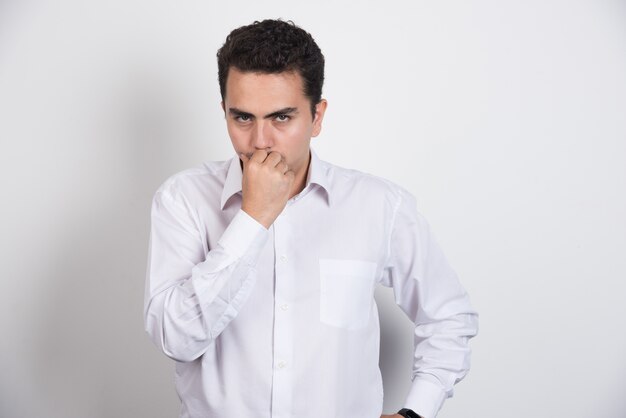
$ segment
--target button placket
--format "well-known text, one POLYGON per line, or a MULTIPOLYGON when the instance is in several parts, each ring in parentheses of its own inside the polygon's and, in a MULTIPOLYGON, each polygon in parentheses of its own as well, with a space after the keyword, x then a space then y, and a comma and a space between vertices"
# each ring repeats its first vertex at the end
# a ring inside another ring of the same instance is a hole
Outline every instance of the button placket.
POLYGON ((290 238, 289 218, 288 217, 289 209, 287 206, 274 223, 274 241, 275 261, 274 270, 275 274, 274 299, 273 360, 274 364, 272 398, 272 418, 292 417, 292 400, 293 374, 291 364, 293 357, 293 318, 288 311, 288 304, 292 296, 292 269, 289 262, 288 253, 290 238))

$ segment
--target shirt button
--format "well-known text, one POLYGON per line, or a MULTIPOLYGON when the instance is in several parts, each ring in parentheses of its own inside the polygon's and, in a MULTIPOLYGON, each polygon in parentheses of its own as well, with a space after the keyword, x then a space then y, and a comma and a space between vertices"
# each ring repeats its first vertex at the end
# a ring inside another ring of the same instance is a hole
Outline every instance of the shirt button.
POLYGON ((281 307, 282 310, 284 311, 288 310, 288 304, 282 304, 281 307))
POLYGON ((287 261, 287 256, 284 254, 283 254, 280 256, 280 260, 284 262, 287 261))
POLYGON ((285 365, 288 364, 284 361, 280 361, 278 364, 278 368, 281 369, 282 369, 287 366, 285 365))

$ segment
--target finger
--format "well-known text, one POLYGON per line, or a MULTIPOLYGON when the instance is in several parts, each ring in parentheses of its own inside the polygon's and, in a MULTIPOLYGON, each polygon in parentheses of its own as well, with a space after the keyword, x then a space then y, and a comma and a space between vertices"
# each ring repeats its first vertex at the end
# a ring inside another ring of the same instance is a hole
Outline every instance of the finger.
POLYGON ((276 167, 281 173, 285 174, 289 169, 287 165, 283 160, 276 165, 276 167))
POLYGON ((265 163, 270 165, 271 166, 275 166, 279 163, 284 160, 281 154, 275 151, 271 151, 273 152, 270 152, 265 161, 265 163))
POLYGON ((244 164, 248 162, 249 160, 248 155, 247 157, 244 153, 240 153, 239 156, 242 161, 244 164))
POLYGON ((254 151, 254 152, 250 158, 251 161, 254 161, 258 163, 263 163, 268 155, 267 151, 263 149, 261 149, 254 151))

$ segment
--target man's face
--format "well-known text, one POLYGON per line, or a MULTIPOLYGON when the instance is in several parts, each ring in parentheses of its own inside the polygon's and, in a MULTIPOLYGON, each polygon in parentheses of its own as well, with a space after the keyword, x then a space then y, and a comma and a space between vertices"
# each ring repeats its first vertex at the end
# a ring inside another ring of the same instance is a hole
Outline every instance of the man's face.
POLYGON ((286 72, 274 74, 243 72, 231 67, 228 74, 226 86, 226 96, 222 104, 227 122, 228 131, 235 151, 250 156, 256 149, 264 149, 281 153, 289 168, 295 172, 297 178, 305 173, 308 165, 310 139, 319 134, 327 101, 323 100, 316 106, 315 118, 311 114, 310 100, 304 95, 302 77, 296 72, 286 72))

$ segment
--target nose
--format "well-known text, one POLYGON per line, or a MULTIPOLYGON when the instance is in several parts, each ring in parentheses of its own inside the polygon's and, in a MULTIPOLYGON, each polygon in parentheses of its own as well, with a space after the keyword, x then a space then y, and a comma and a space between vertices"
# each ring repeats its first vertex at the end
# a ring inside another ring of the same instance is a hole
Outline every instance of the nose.
POLYGON ((258 120, 252 134, 252 143, 256 149, 264 149, 269 148, 273 146, 273 141, 270 121, 262 120, 258 120))

